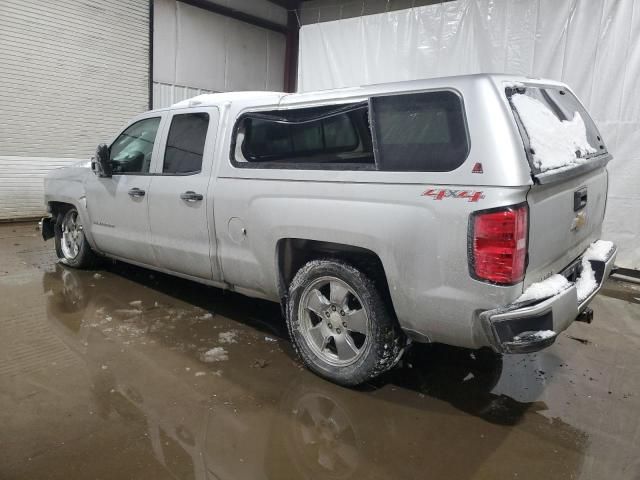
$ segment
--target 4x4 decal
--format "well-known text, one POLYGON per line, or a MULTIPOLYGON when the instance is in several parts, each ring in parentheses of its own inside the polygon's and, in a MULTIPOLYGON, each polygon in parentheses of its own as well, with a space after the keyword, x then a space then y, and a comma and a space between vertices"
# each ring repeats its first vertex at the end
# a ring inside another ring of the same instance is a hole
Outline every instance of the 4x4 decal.
POLYGON ((428 196, 433 197, 434 200, 441 200, 445 198, 466 198, 470 202, 476 202, 480 200, 485 198, 482 191, 457 190, 445 189, 427 189, 421 196, 428 196))

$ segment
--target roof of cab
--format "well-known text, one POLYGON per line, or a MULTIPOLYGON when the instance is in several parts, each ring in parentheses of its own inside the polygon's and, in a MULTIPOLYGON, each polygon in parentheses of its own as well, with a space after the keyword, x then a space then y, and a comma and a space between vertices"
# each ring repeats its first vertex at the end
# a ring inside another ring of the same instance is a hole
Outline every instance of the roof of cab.
POLYGON ((484 74, 463 75, 383 83, 353 87, 348 87, 300 93, 290 93, 267 91, 244 91, 203 94, 177 103, 168 108, 172 109, 196 107, 216 106, 227 103, 240 103, 246 106, 257 105, 268 105, 281 106, 307 104, 330 100, 344 100, 361 98, 379 94, 409 91, 416 91, 437 88, 456 88, 462 85, 484 80, 489 80, 496 84, 513 83, 538 83, 564 85, 559 82, 544 79, 502 74, 484 74))

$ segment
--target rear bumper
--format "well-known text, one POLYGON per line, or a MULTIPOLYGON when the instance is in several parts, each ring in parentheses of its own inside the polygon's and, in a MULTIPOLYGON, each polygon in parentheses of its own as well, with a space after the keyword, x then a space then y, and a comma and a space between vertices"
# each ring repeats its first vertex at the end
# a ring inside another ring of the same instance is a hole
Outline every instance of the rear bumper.
POLYGON ((596 287, 587 294, 584 299, 579 300, 576 283, 570 282, 568 287, 551 297, 540 300, 534 303, 515 303, 480 313, 480 317, 482 324, 494 350, 504 353, 531 353, 547 347, 554 343, 559 333, 565 330, 580 314, 586 310, 591 301, 600 290, 612 271, 617 251, 615 244, 603 259, 594 260, 588 259, 595 277, 596 287))

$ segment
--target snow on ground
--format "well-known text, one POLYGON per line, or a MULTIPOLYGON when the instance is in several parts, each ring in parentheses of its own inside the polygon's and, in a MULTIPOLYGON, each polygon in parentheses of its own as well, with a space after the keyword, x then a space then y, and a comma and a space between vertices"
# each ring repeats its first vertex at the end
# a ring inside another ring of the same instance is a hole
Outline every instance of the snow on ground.
POLYGON ((231 331, 223 332, 219 333, 218 338, 219 342, 222 343, 237 343, 237 331, 233 330, 229 330, 231 331))
POLYGON ((540 282, 538 282, 531 284, 515 302, 518 303, 529 301, 538 300, 551 297, 559 293, 569 287, 570 283, 563 275, 556 274, 540 282))
POLYGON ((534 152, 533 157, 534 164, 541 172, 570 165, 584 163, 585 159, 576 157, 576 152, 580 151, 581 157, 597 151, 588 143, 584 121, 579 113, 575 112, 572 120, 561 120, 546 106, 538 100, 524 94, 514 94, 511 99, 528 134, 530 145, 534 152))
POLYGON ((117 309, 113 312, 117 315, 123 317, 128 317, 140 315, 143 311, 139 309, 117 309))
POLYGON ((208 363, 228 360, 228 352, 222 347, 215 347, 203 353, 200 358, 204 362, 208 363))

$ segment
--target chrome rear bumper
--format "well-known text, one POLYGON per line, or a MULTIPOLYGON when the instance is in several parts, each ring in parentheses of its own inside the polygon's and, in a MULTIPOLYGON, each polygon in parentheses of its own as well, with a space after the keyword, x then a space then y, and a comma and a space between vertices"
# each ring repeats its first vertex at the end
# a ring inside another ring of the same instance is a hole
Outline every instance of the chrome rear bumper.
POLYGON ((504 353, 528 353, 540 350, 553 344, 559 333, 563 331, 586 309, 591 301, 600 290, 613 269, 617 251, 615 244, 603 260, 588 260, 595 275, 596 287, 583 300, 579 301, 576 285, 574 281, 565 289, 551 297, 532 303, 515 303, 480 313, 480 318, 486 333, 494 350, 504 353))

